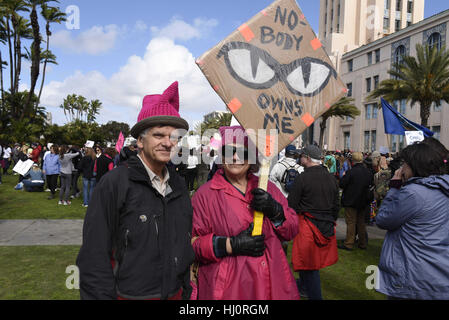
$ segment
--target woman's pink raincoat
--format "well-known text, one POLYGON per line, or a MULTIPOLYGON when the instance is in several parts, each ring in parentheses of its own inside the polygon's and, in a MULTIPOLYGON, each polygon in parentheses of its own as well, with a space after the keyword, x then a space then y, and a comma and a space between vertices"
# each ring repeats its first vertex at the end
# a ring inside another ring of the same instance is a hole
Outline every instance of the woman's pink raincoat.
POLYGON ((192 237, 199 237, 193 244, 196 257, 200 264, 198 275, 198 300, 279 300, 300 299, 296 283, 285 254, 282 248, 281 242, 293 239, 298 232, 298 219, 294 210, 288 207, 287 200, 273 183, 269 182, 268 191, 283 207, 286 220, 277 229, 268 218, 264 218, 263 231, 265 238, 266 249, 263 256, 259 257, 239 256, 228 256, 220 259, 215 256, 212 241, 213 235, 230 237, 235 236, 247 229, 252 222, 254 212, 249 206, 253 197, 251 191, 258 186, 259 178, 252 174, 248 176, 248 186, 244 196, 223 177, 222 168, 214 175, 213 179, 199 189, 192 199, 193 209, 193 232, 192 237))

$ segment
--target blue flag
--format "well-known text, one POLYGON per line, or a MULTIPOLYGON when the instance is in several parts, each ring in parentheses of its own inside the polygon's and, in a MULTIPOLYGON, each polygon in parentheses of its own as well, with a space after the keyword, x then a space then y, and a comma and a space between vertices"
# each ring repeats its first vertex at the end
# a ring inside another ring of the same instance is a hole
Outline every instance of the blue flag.
POLYGON ((382 106, 384 121, 385 133, 388 134, 405 135, 405 131, 422 131, 425 137, 431 137, 435 134, 427 128, 421 125, 415 123, 409 120, 399 113, 382 98, 381 97, 381 102, 382 106))

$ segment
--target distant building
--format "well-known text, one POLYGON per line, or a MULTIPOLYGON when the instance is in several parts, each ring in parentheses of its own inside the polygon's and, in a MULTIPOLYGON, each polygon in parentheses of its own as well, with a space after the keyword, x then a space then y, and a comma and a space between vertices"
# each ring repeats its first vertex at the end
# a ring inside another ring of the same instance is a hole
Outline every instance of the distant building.
POLYGON ((52 113, 48 112, 47 111, 45 121, 46 125, 51 126, 52 124, 52 113))
MULTIPOLYGON (((423 20, 424 8, 424 0, 415 1, 383 0, 362 1, 350 0, 321 0, 320 36, 342 79, 348 87, 348 96, 355 99, 354 103, 362 113, 355 119, 347 118, 343 120, 339 118, 332 118, 328 120, 324 143, 328 145, 328 150, 347 149, 369 152, 379 150, 381 146, 388 147, 391 153, 399 151, 405 146, 404 136, 385 135, 382 110, 377 107, 380 99, 368 100, 370 93, 384 80, 391 78, 388 73, 393 63, 401 61, 403 55, 416 56, 416 44, 429 44, 440 48, 449 42, 449 10, 445 11, 423 20), (373 10, 379 12, 381 7, 382 17, 372 18, 373 10), (371 30, 370 21, 378 22, 371 30)), ((449 147, 449 106, 443 102, 440 106, 433 105, 428 125, 442 143, 449 147)), ((392 103, 397 110, 409 119, 417 123, 421 122, 418 102, 413 108, 403 100, 392 103)), ((319 140, 319 119, 309 134, 308 141, 319 140)))
POLYGON ((229 114, 229 112, 223 111, 214 111, 210 113, 209 113, 204 116, 204 121, 206 122, 221 115, 228 114, 229 114))

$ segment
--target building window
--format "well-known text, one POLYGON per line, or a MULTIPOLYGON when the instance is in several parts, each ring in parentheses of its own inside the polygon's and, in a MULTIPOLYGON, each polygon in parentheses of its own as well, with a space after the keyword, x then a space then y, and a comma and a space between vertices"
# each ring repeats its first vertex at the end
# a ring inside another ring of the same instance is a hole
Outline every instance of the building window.
POLYGON ((384 18, 383 21, 383 25, 384 31, 385 33, 389 32, 390 24, 390 19, 388 18, 384 18))
POLYGON ((394 61, 396 64, 400 64, 402 63, 404 59, 403 58, 406 52, 406 50, 405 46, 401 45, 400 46, 399 45, 395 51, 394 57, 394 61))
POLYGON ((349 150, 351 146, 350 132, 344 132, 344 149, 348 149, 349 150))
POLYGON ((408 1, 407 6, 407 13, 412 13, 413 7, 413 1, 408 1))
POLYGON ((396 32, 400 30, 401 28, 401 20, 395 20, 395 30, 396 32))
POLYGON ((379 77, 378 75, 373 77, 374 85, 374 89, 377 89, 379 85, 379 77))
POLYGON ((367 93, 371 92, 371 78, 366 78, 366 91, 367 93))
POLYGON ((348 90, 347 95, 348 97, 352 97, 352 83, 347 83, 346 85, 348 90))
POLYGON ((439 126, 432 126, 431 131, 434 132, 434 136, 433 137, 438 140, 440 140, 440 133, 441 127, 439 126))
POLYGON ((376 49, 378 50, 375 50, 375 63, 379 63, 380 61, 380 49, 376 49))
POLYGON ((377 135, 376 130, 372 130, 374 131, 371 131, 371 152, 374 152, 376 149, 377 139, 377 135))
POLYGON ((390 0, 385 0, 384 4, 384 8, 388 10, 390 9, 390 0))
POLYGON ((435 45, 438 51, 440 50, 442 45, 442 41, 440 33, 436 32, 433 32, 429 37, 427 41, 427 43, 431 49, 435 47, 435 45))
POLYGON ((401 11, 402 3, 402 1, 400 0, 396 0, 396 11, 401 11))
POLYGON ((348 72, 352 72, 353 70, 353 61, 352 59, 347 62, 348 64, 348 72))
POLYGON ((366 106, 365 104, 365 118, 366 120, 370 120, 371 118, 371 114, 372 106, 371 104, 367 104, 366 106))
POLYGON ((365 131, 364 134, 364 152, 369 152, 370 146, 370 131, 365 131))
POLYGON ((373 104, 372 105, 372 119, 377 119, 378 115, 378 105, 379 104, 375 103, 373 104))
POLYGON ((367 53, 368 65, 371 65, 372 63, 372 52, 368 52, 370 53, 367 53))
POLYGON ((401 99, 403 100, 398 100, 393 102, 393 108, 398 112, 403 115, 406 115, 406 104, 407 100, 405 99, 401 99))
POLYGON ((436 112, 441 112, 441 102, 437 103, 433 102, 435 103, 432 103, 433 107, 433 111, 436 112))

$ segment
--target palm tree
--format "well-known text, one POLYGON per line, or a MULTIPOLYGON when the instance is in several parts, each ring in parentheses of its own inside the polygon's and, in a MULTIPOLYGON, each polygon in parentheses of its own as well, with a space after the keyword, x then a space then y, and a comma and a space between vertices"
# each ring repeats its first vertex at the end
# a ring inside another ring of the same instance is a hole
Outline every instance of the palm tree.
POLYGON ((353 104, 354 98, 344 97, 338 101, 331 106, 321 117, 320 130, 319 147, 323 149, 324 141, 324 133, 326 129, 327 124, 327 120, 332 117, 339 117, 343 119, 346 117, 351 117, 353 118, 361 114, 360 110, 353 104))
POLYGON ((26 19, 16 14, 13 14, 14 20, 13 18, 14 40, 15 46, 14 55, 15 55, 14 59, 15 63, 14 68, 14 77, 13 92, 17 93, 19 88, 20 76, 22 67, 22 56, 23 58, 22 49, 22 39, 32 39, 32 34, 29 21, 26 19))
MULTIPOLYGON (((3 65, 7 65, 6 62, 3 62, 1 50, 0 51, 0 74, 1 86, 0 91, 1 89, 1 101, 2 99, 0 114, 3 112, 4 108, 4 96, 3 75, 3 65)), ((1 11, 0 12, 0 44, 6 44, 7 40, 7 36, 6 29, 5 21, 1 11)))
POLYGON ((416 48, 417 58, 410 56, 404 56, 402 63, 398 63, 394 64, 392 69, 388 71, 393 78, 381 82, 379 88, 375 89, 368 99, 382 97, 389 102, 397 100, 405 99, 410 102, 412 107, 419 102, 420 108, 421 125, 428 127, 428 120, 432 103, 440 105, 441 101, 445 101, 449 104, 449 52, 444 47, 439 50, 435 47, 431 48, 428 45, 424 46, 417 44, 416 48))
MULTIPOLYGON (((66 14, 60 11, 60 9, 56 7, 50 7, 43 3, 41 13, 44 18, 46 22, 46 34, 47 38, 46 43, 46 52, 50 52, 49 47, 50 38, 52 34, 50 28, 50 23, 60 23, 66 20, 66 14)), ((57 63, 56 62, 56 58, 53 54, 51 57, 52 58, 51 62, 50 61, 50 56, 47 55, 44 62, 41 85, 39 91, 37 104, 39 104, 42 93, 43 87, 45 82, 45 78, 47 63, 57 63)))

